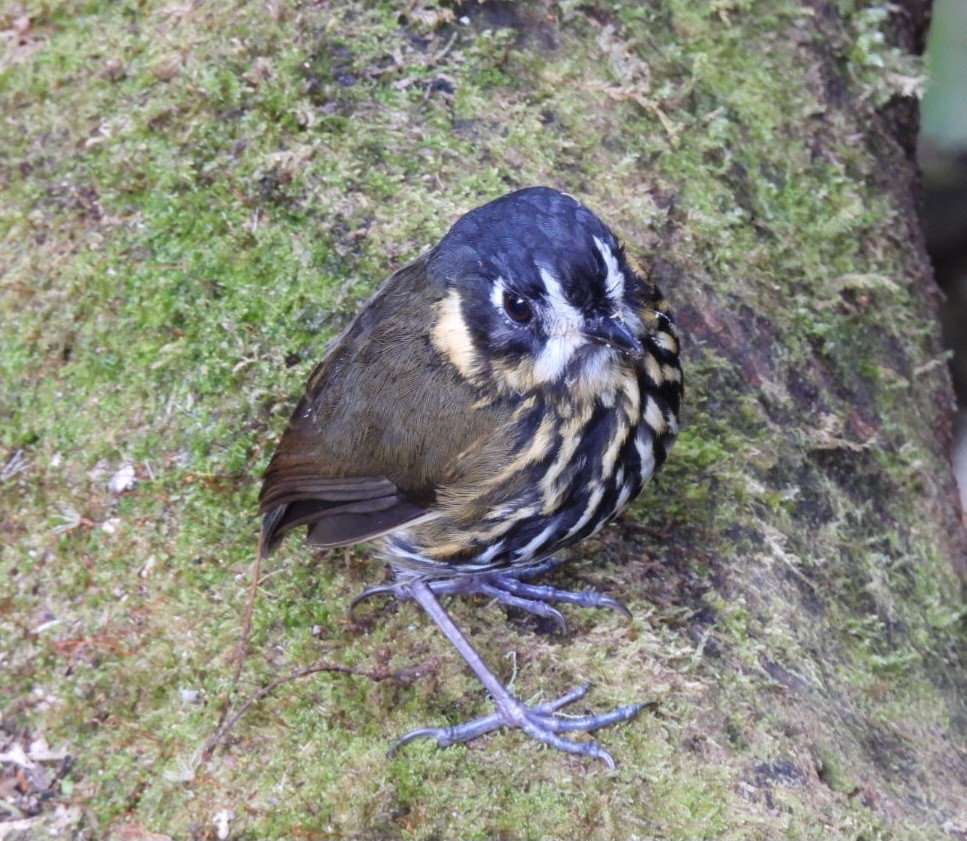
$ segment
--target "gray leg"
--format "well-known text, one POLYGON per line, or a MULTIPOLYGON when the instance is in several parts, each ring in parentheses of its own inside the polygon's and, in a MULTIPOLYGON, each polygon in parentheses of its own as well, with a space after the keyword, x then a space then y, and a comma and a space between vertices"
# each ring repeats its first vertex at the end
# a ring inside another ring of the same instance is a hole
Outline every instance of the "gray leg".
POLYGON ((459 726, 443 728, 423 728, 405 735, 393 747, 391 752, 417 738, 424 737, 435 738, 440 746, 469 741, 492 730, 503 726, 516 727, 539 741, 562 751, 599 759, 612 769, 616 766, 608 752, 594 743, 570 741, 556 734, 577 731, 591 731, 633 718, 646 704, 626 705, 604 715, 561 719, 554 714, 558 709, 583 697, 591 686, 585 685, 573 690, 553 702, 529 708, 513 697, 482 660, 442 606, 428 583, 417 580, 401 586, 411 598, 416 599, 452 643, 491 695, 497 708, 495 713, 459 726))

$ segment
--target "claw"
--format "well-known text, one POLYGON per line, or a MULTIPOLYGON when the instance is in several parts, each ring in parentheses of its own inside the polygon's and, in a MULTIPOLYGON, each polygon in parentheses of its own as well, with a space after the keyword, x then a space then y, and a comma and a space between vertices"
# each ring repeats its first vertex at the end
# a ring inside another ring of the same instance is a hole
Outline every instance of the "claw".
MULTIPOLYGON (((431 738, 438 737, 438 734, 447 728, 419 728, 408 733, 396 740, 387 752, 387 757, 391 758, 395 756, 399 749, 409 743, 419 738, 431 738)), ((444 746, 438 739, 438 744, 444 746)))
POLYGON ((558 710, 585 697, 592 688, 592 682, 586 682, 560 697, 556 700, 539 705, 536 710, 543 713, 553 712, 558 710))
POLYGON ((400 598, 399 585, 395 584, 384 584, 370 587, 366 589, 361 593, 350 603, 348 611, 351 614, 363 602, 375 596, 382 595, 390 595, 398 599, 400 598))

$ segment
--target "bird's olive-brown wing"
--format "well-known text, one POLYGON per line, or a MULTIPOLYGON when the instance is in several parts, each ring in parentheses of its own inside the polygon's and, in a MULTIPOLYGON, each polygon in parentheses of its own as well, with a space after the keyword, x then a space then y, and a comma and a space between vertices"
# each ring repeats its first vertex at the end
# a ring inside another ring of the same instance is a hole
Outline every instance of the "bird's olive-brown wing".
MULTIPOLYGON (((418 518, 432 516, 438 489, 468 482, 467 470, 488 469, 475 455, 483 441, 492 441, 505 419, 497 407, 479 405, 479 394, 440 355, 430 339, 443 291, 430 286, 421 260, 398 271, 363 310, 313 374, 267 470, 260 497, 264 547, 269 551, 289 530, 306 524, 311 543, 329 547, 370 540, 418 518)), ((487 449, 500 458, 500 447, 487 449)))

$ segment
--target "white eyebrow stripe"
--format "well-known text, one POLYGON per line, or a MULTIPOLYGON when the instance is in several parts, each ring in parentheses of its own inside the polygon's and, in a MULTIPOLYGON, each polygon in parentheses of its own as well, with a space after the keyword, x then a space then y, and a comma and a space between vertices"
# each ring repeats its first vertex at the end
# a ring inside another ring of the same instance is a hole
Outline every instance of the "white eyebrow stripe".
POLYGON ((605 283, 606 289, 610 299, 617 305, 623 304, 624 297, 625 277, 618 266, 616 257, 608 244, 595 235, 593 239, 598 250, 605 262, 607 269, 607 277, 605 283))

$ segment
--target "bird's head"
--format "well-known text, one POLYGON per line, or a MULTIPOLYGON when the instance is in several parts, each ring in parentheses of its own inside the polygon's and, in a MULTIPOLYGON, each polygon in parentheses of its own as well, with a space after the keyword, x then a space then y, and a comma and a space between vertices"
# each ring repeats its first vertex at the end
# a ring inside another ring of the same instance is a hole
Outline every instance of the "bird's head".
POLYGON ((489 391, 520 394, 562 385, 573 391, 609 391, 634 359, 642 357, 642 313, 653 287, 632 268, 614 234, 592 212, 571 197, 550 188, 536 187, 514 192, 474 210, 458 220, 429 257, 428 271, 446 290, 436 310, 432 334, 434 345, 466 378, 489 391))

